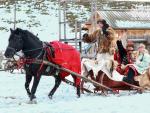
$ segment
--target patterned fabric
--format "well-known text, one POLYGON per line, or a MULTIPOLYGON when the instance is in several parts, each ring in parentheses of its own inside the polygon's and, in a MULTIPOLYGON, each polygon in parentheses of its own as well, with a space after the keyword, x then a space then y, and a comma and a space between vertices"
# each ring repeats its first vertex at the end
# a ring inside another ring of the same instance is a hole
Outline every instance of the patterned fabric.
MULTIPOLYGON (((133 69, 135 71, 135 75, 137 72, 134 66, 131 65, 127 67, 124 69, 121 68, 121 63, 122 65, 120 56, 119 52, 116 51, 114 55, 114 61, 115 59, 118 63, 118 65, 116 69, 120 74, 125 75, 128 73, 129 67, 133 69)), ((129 64, 133 64, 132 60, 129 54, 127 52, 127 60, 129 64)))
POLYGON ((110 70, 111 66, 111 62, 113 59, 113 55, 111 55, 108 53, 101 53, 99 54, 98 52, 97 56, 97 60, 84 58, 85 59, 82 59, 81 67, 82 71, 82 75, 85 76, 87 75, 90 70, 92 70, 95 78, 97 76, 99 71, 101 71, 105 73, 108 77, 111 77, 111 73, 110 70))
POLYGON ((129 71, 129 70, 131 67, 134 72, 134 76, 137 76, 138 74, 137 70, 134 65, 135 64, 129 64, 124 70, 124 75, 127 75, 129 71))

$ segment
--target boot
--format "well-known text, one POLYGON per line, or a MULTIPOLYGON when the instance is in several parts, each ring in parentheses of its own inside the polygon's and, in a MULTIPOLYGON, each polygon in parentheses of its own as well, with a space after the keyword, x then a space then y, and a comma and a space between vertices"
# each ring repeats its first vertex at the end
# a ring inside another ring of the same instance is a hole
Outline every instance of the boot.
POLYGON ((131 84, 134 84, 134 71, 131 67, 128 72, 127 77, 125 77, 124 76, 123 81, 131 84))
POLYGON ((130 83, 128 84, 133 84, 133 81, 127 77, 124 77, 123 80, 125 82, 130 83))

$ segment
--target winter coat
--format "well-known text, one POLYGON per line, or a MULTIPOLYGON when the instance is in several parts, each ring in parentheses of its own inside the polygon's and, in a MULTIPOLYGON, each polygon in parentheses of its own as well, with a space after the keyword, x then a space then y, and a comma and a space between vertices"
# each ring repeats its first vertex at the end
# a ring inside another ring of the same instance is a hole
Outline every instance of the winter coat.
POLYGON ((98 44, 98 49, 99 53, 105 53, 109 52, 109 48, 111 47, 111 43, 115 41, 112 40, 116 40, 116 34, 114 30, 110 27, 108 29, 107 27, 108 36, 106 37, 103 33, 101 29, 99 29, 95 31, 91 34, 87 34, 87 33, 83 35, 83 39, 82 40, 87 43, 92 43, 97 42, 98 44))
MULTIPOLYGON (((122 69, 121 65, 123 64, 124 65, 122 61, 121 63, 121 57, 118 51, 116 51, 114 55, 114 60, 118 62, 118 67, 117 65, 116 71, 119 72, 119 73, 124 75, 124 74, 128 72, 128 68, 122 69)), ((129 63, 127 64, 132 64, 132 60, 129 54, 127 54, 127 58, 125 59, 128 61, 125 61, 129 63)), ((134 67, 129 66, 132 68, 134 67)), ((133 70, 135 70, 134 68, 133 70)))
POLYGON ((145 54, 140 54, 137 59, 135 63, 135 67, 137 70, 139 74, 143 74, 145 71, 145 70, 149 68, 150 64, 150 55, 147 53, 143 53, 145 54))
MULTIPOLYGON (((133 63, 131 57, 131 56, 128 52, 123 46, 121 41, 117 41, 117 43, 118 51, 117 49, 114 55, 114 61, 115 59, 118 63, 118 67, 117 65, 116 72, 117 70, 120 74, 124 74, 128 72, 128 68, 124 69, 121 68, 122 63, 123 65, 132 64, 133 63)), ((133 70, 135 70, 134 68, 133 70)))

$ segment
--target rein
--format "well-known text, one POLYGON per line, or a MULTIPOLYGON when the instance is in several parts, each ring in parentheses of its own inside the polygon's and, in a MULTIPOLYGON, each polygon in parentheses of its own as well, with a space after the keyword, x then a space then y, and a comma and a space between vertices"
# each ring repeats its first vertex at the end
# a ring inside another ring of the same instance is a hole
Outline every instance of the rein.
POLYGON ((38 55, 34 58, 26 57, 25 56, 23 57, 17 54, 17 53, 15 54, 21 58, 17 61, 17 69, 19 69, 23 67, 24 65, 28 64, 28 65, 33 63, 40 59, 42 60, 42 63, 41 61, 40 66, 37 72, 37 76, 38 78, 43 69, 44 63, 43 61, 46 60, 48 60, 52 61, 52 57, 54 57, 53 51, 51 45, 50 45, 47 43, 43 43, 43 47, 29 50, 23 51, 23 53, 26 52, 30 52, 35 51, 41 49, 42 49, 38 55), (40 58, 40 57, 43 53, 43 56, 40 58), (48 53, 48 58, 47 56, 48 53))
POLYGON ((33 49, 22 51, 24 52, 27 53, 25 52, 30 52, 42 49, 44 48, 42 47, 34 49, 33 49))
MULTIPOLYGON (((44 49, 44 46, 39 48, 34 49, 30 49, 30 50, 23 51, 23 53, 28 52, 30 52, 42 49, 38 55, 34 58, 28 58, 24 56, 25 57, 23 57, 18 54, 17 53, 15 49, 10 47, 7 48, 11 49, 16 52, 15 55, 19 57, 19 60, 16 60, 13 56, 13 60, 17 62, 17 69, 21 69, 25 64, 31 64, 37 60, 43 53, 44 49)), ((45 54, 45 53, 44 52, 44 54, 45 54)))

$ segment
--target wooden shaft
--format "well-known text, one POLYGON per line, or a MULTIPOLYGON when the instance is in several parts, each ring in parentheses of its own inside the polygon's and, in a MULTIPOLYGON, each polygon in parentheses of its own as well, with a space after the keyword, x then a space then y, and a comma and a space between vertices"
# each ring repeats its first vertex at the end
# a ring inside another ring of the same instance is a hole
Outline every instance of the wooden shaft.
POLYGON ((70 70, 59 66, 48 61, 43 60, 45 61, 41 60, 36 60, 35 63, 42 63, 43 61, 44 64, 49 65, 61 70, 69 73, 73 75, 74 76, 76 76, 83 79, 84 80, 89 82, 96 86, 105 88, 106 89, 110 91, 114 91, 112 89, 104 85, 94 81, 95 80, 92 80, 81 75, 70 70))

